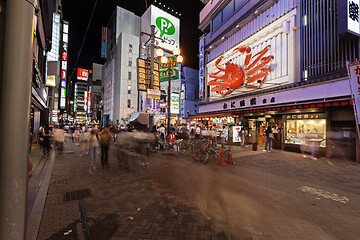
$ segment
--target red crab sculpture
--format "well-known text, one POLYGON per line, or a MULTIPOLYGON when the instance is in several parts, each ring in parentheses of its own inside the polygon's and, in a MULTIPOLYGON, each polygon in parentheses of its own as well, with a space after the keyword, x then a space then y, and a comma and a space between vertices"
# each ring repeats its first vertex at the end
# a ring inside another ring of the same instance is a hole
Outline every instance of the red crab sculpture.
POLYGON ((250 88, 259 88, 265 80, 267 76, 271 71, 270 67, 265 67, 270 61, 274 59, 274 55, 270 55, 265 57, 263 56, 269 51, 270 45, 266 46, 264 49, 252 56, 251 52, 251 48, 249 46, 241 45, 233 51, 239 51, 246 54, 245 62, 243 67, 228 61, 225 68, 218 67, 223 57, 223 55, 216 60, 215 65, 219 70, 218 72, 212 73, 208 76, 215 79, 208 82, 208 86, 209 85, 215 86, 211 89, 211 92, 219 92, 221 96, 226 96, 235 90, 241 87, 250 88), (257 80, 258 86, 250 84, 257 80), (224 72, 224 75, 220 75, 221 72, 224 72))

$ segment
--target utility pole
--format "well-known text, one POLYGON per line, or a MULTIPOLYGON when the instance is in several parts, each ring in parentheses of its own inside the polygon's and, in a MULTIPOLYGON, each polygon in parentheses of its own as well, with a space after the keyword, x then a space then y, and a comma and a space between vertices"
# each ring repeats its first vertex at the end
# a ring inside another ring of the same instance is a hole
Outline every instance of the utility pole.
POLYGON ((4 40, 3 71, 1 78, 0 107, 0 213, 0 238, 10 240, 21 239, 25 239, 26 219, 27 194, 29 147, 29 138, 31 86, 32 50, 33 34, 34 0, 12 0, 6 2, 6 16, 4 40))

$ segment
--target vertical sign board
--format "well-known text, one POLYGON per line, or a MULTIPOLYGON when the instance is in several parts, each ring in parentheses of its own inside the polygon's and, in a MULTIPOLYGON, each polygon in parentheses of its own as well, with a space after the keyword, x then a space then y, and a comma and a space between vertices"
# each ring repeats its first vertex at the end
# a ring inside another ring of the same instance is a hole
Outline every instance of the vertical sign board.
POLYGON ((148 89, 147 90, 147 113, 154 114, 160 114, 160 94, 161 94, 160 90, 148 89))
POLYGON ((353 36, 360 37, 360 15, 359 17, 360 0, 338 0, 338 25, 337 23, 338 29, 338 34, 344 36, 353 36))
POLYGON ((88 97, 87 95, 88 102, 87 111, 90 115, 91 111, 91 86, 89 86, 88 97))
POLYGON ((63 24, 63 39, 62 37, 63 47, 62 57, 61 68, 61 78, 60 97, 60 108, 64 109, 66 105, 66 87, 67 67, 67 63, 68 39, 68 29, 69 25, 68 22, 64 21, 63 24))
POLYGON ((146 91, 149 84, 149 81, 146 75, 147 68, 145 59, 138 58, 138 91, 146 91))
POLYGON ((106 54, 107 40, 107 29, 106 27, 102 27, 102 32, 101 47, 101 56, 102 58, 106 58, 106 54))
POLYGON ((171 93, 171 98, 170 113, 173 114, 179 114, 180 112, 180 107, 179 94, 177 93, 171 93))
POLYGON ((359 124, 360 108, 360 61, 356 62, 350 63, 348 65, 349 78, 351 91, 353 96, 353 101, 355 116, 357 125, 359 124))
POLYGON ((199 99, 203 99, 205 97, 205 93, 204 76, 204 66, 205 56, 204 45, 205 41, 205 37, 204 35, 200 38, 199 45, 199 99))

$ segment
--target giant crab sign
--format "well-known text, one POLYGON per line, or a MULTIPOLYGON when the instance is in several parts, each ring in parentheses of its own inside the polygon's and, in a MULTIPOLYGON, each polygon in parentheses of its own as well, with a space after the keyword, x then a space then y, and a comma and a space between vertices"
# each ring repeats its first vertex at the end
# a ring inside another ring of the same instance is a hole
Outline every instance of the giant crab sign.
POLYGON ((218 92, 221 96, 225 96, 229 94, 235 90, 241 87, 250 88, 260 88, 267 76, 271 71, 270 67, 265 67, 269 62, 274 59, 274 55, 270 55, 265 57, 263 56, 269 51, 270 45, 266 46, 265 48, 254 55, 252 55, 250 46, 242 45, 235 49, 234 51, 238 51, 241 53, 246 53, 245 61, 243 66, 242 66, 229 62, 226 63, 226 67, 224 68, 219 67, 221 61, 223 57, 223 55, 218 58, 215 63, 216 68, 220 70, 208 76, 215 79, 209 81, 207 85, 215 86, 211 88, 211 92, 218 92), (221 72, 224 72, 224 75, 220 75, 221 72), (256 80, 257 85, 253 85, 256 80))

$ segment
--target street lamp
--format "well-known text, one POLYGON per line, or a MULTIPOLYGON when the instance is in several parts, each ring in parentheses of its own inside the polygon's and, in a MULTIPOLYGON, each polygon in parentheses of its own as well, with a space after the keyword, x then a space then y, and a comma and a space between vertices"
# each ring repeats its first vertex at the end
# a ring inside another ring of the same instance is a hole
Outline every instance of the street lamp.
MULTIPOLYGON (((169 58, 164 55, 164 53, 163 49, 159 48, 156 51, 156 55, 162 67, 167 68, 169 77, 168 84, 168 88, 167 107, 167 115, 168 113, 167 119, 168 117, 167 126, 167 133, 169 136, 170 132, 170 122, 171 116, 170 112, 171 100, 171 79, 173 68, 173 62, 172 58, 169 57, 169 58)), ((176 58, 176 62, 180 65, 183 61, 183 57, 180 54, 180 50, 179 48, 175 48, 174 50, 173 48, 173 54, 176 58)))

